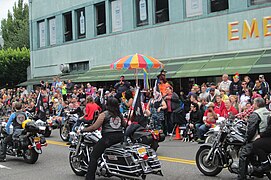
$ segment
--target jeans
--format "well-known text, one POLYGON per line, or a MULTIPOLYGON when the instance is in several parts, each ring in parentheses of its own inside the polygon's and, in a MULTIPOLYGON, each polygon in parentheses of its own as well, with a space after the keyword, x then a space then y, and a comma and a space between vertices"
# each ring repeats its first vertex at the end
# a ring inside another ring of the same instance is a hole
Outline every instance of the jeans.
POLYGON ((238 180, 245 180, 248 178, 246 177, 247 171, 248 159, 251 155, 253 152, 253 145, 254 144, 250 143, 245 145, 241 148, 240 152, 239 165, 238 180))
POLYGON ((204 139, 204 135, 210 128, 210 127, 204 124, 200 126, 199 129, 199 137, 200 139, 204 139))
POLYGON ((200 138, 201 137, 199 129, 202 124, 201 123, 197 123, 196 122, 195 127, 197 138, 200 138))
POLYGON ((174 129, 173 122, 173 113, 171 112, 167 112, 166 115, 166 123, 165 123, 167 127, 167 132, 169 133, 173 132, 173 127, 174 129))
POLYGON ((12 141, 12 135, 10 135, 6 136, 1 142, 0 147, 0 159, 6 159, 7 144, 12 141))
POLYGON ((122 142, 123 138, 123 133, 121 132, 114 132, 116 133, 111 133, 103 134, 103 136, 97 143, 94 147, 92 152, 88 168, 88 171, 86 176, 86 180, 95 180, 95 176, 97 168, 97 162, 98 160, 104 152, 106 148, 107 148, 115 144, 122 142))

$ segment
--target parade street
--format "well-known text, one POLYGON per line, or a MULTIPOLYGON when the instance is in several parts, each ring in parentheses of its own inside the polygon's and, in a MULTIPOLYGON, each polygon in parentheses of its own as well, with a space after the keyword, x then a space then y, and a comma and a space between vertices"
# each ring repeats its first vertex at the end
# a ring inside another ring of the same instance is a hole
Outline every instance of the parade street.
MULTIPOLYGON (((59 136, 59 130, 54 130, 51 137, 47 139, 49 145, 43 149, 43 154, 40 155, 37 163, 33 165, 24 163, 22 158, 7 157, 7 162, 3 163, 0 163, 0 170, 1 180, 50 180, 82 180, 85 178, 76 176, 72 171, 69 164, 68 157, 69 151, 66 143, 61 140, 59 136)), ((162 164, 162 168, 164 175, 163 177, 158 176, 150 175, 146 178, 149 180, 155 179, 156 180, 165 180, 163 179, 171 180, 194 179, 208 180, 211 179, 235 179, 236 175, 229 173, 226 169, 222 171, 223 172, 216 177, 208 177, 201 174, 197 168, 194 161, 196 152, 199 146, 197 143, 185 143, 178 140, 169 141, 167 137, 167 140, 161 144, 158 150, 158 154, 162 164)), ((106 180, 106 178, 96 178, 99 180, 106 180)), ((112 179, 118 179, 116 178, 109 178, 112 179)))

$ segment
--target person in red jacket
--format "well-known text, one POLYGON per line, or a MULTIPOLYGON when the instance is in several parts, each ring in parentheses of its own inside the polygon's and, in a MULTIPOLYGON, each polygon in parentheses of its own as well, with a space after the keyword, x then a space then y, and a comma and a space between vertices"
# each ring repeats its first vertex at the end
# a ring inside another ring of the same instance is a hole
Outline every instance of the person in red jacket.
POLYGON ((86 99, 87 104, 86 105, 84 118, 82 120, 84 119, 86 121, 91 121, 93 120, 95 111, 97 111, 101 112, 102 108, 101 110, 101 107, 96 104, 91 96, 88 96, 86 99))
POLYGON ((226 107, 223 111, 221 115, 223 117, 228 118, 229 116, 229 114, 235 115, 234 116, 238 114, 238 111, 232 106, 230 101, 228 100, 226 100, 225 103, 225 107, 226 107))
POLYGON ((221 115, 225 108, 225 104, 222 100, 222 99, 221 95, 217 95, 219 96, 216 96, 216 100, 214 104, 216 106, 214 108, 218 110, 219 113, 217 114, 221 115))

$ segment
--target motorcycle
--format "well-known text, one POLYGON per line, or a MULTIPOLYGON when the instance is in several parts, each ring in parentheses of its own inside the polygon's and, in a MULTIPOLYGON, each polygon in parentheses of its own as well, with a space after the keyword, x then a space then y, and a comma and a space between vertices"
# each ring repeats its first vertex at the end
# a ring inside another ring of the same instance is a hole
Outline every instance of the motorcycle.
POLYGON ((65 118, 64 122, 60 127, 60 136, 62 140, 66 142, 69 141, 70 137, 70 132, 71 132, 74 125, 77 121, 79 117, 78 116, 77 114, 73 114, 65 113, 65 118))
MULTIPOLYGON (((163 142, 164 141, 166 136, 165 135, 162 130, 155 129, 154 126, 152 119, 149 119, 148 122, 149 122, 146 126, 145 128, 142 126, 138 124, 132 124, 129 120, 129 127, 126 129, 128 137, 129 140, 134 143, 139 143, 143 144, 148 145, 153 149, 156 151, 157 151, 159 146, 159 142, 163 142)), ((124 113, 124 117, 126 121, 128 121, 127 118, 124 113)))
MULTIPOLYGON (((133 144, 125 145, 120 143, 107 148, 98 161, 98 165, 96 173, 98 176, 109 177, 115 176, 121 178, 122 180, 133 179, 146 179, 147 174, 156 174, 162 176, 161 165, 154 150, 153 150, 148 146, 140 144, 133 144)), ((94 131, 96 132, 91 132, 79 134, 79 135, 74 132, 70 133, 72 138, 71 144, 69 148, 70 151, 69 158, 70 165, 74 173, 79 176, 84 176, 87 172, 88 166, 90 159, 90 155, 93 149, 93 146, 98 142, 101 137, 101 133, 98 131, 94 131)), ((79 128, 80 130, 83 126, 81 124, 79 128)))
MULTIPOLYGON (((223 168, 227 168, 232 173, 238 174, 239 164, 239 152, 241 148, 246 142, 246 125, 244 121, 240 120, 236 122, 232 122, 229 118, 228 120, 220 122, 220 130, 214 140, 212 144, 203 144, 199 149, 196 154, 196 163, 198 168, 204 175, 209 176, 216 176, 221 172, 223 168)), ((249 161, 247 169, 247 175, 251 176, 262 177, 266 174, 270 180, 271 178, 270 172, 265 172, 261 174, 254 172, 253 166, 261 165, 256 156, 249 157, 249 161)), ((270 153, 268 158, 271 164, 271 155, 270 153)))
POLYGON ((216 122, 215 126, 209 129, 208 132, 204 134, 205 138, 205 143, 210 144, 212 144, 214 141, 216 137, 220 130, 220 125, 223 121, 227 120, 223 117, 219 117, 217 121, 216 122))
MULTIPOLYGON (((16 130, 17 134, 16 133, 16 137, 10 137, 11 139, 12 140, 7 143, 7 155, 12 156, 19 157, 23 157, 25 162, 31 164, 33 164, 38 160, 39 154, 42 154, 42 147, 47 145, 46 141, 42 133, 45 129, 46 127, 44 122, 40 120, 36 121, 26 120, 24 129, 16 130)), ((2 120, 0 128, 0 144, 8 135, 5 130, 6 122, 2 120)), ((13 132, 13 128, 11 124, 10 130, 13 132)))
MULTIPOLYGON (((45 122, 46 127, 44 131, 43 132, 44 137, 50 137, 51 134, 53 129, 55 129, 59 126, 57 124, 52 121, 50 117, 47 117, 47 120, 45 122)), ((33 114, 27 111, 25 112, 28 118, 34 120, 38 120, 33 114)))

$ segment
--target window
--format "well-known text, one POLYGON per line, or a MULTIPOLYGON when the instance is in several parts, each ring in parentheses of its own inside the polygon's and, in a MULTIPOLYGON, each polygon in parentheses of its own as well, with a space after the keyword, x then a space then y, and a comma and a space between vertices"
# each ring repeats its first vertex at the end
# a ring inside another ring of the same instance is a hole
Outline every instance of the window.
POLYGON ((228 0, 211 0, 211 12, 214 12, 221 11, 225 10, 229 8, 228 4, 228 0))
POLYGON ((271 0, 251 0, 251 5, 256 5, 268 3, 271 3, 271 0))
POLYGON ((85 18, 85 9, 83 8, 81 9, 80 9, 76 11, 77 17, 77 37, 78 39, 85 38, 86 36, 86 26, 85 21, 86 23, 85 18))
POLYGON ((45 47, 45 21, 44 20, 39 22, 38 21, 39 36, 39 47, 45 47))
POLYGON ((111 10, 112 26, 112 32, 122 31, 122 25, 123 27, 122 20, 122 0, 113 0, 115 1, 111 1, 111 10))
POLYGON ((164 22, 169 21, 169 9, 168 0, 155 0, 155 21, 156 23, 160 23, 164 22))
POLYGON ((141 26, 148 25, 148 0, 135 0, 136 6, 136 20, 137 26, 141 26))
POLYGON ((69 12, 65 14, 64 15, 64 40, 65 42, 70 41, 73 39, 72 34, 72 14, 73 13, 69 12))
POLYGON ((190 17, 199 16, 203 14, 203 8, 202 1, 204 0, 186 0, 185 3, 186 1, 185 5, 186 3, 186 17, 190 17))
POLYGON ((96 29, 97 35, 107 34, 106 33, 106 15, 105 6, 105 2, 101 3, 96 5, 96 29))
POLYGON ((84 61, 86 62, 71 63, 69 64, 70 68, 70 71, 73 72, 81 72, 88 71, 89 69, 89 61, 84 61))
POLYGON ((49 28, 49 44, 51 45, 55 45, 56 43, 56 23, 55 18, 52 18, 48 20, 49 28))

